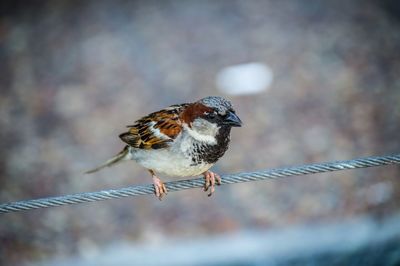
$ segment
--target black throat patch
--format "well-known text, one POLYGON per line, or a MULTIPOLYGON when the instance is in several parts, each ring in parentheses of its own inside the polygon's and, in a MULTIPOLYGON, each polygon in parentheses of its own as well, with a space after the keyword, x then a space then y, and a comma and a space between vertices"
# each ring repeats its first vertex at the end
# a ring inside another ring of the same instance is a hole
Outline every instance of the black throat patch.
POLYGON ((230 133, 231 127, 222 125, 216 137, 217 143, 214 145, 207 144, 199 142, 195 142, 193 145, 193 148, 190 155, 192 158, 192 165, 197 165, 203 163, 207 163, 211 164, 215 163, 218 159, 222 157, 228 148, 230 140, 230 133))

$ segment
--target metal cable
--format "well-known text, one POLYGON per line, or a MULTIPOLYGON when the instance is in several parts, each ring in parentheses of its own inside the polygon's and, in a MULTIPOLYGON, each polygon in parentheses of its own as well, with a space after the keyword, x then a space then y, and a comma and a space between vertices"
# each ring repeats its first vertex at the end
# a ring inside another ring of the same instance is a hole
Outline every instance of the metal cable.
MULTIPOLYGON (((221 175, 222 184, 229 184, 270 179, 276 179, 284 177, 327 172, 370 167, 394 164, 400 164, 400 154, 388 156, 376 156, 343 161, 339 161, 309 164, 291 167, 286 167, 254 172, 246 172, 235 174, 221 175)), ((0 213, 6 213, 34 209, 61 206, 63 205, 74 204, 133 196, 151 194, 155 193, 153 185, 140 185, 112 190, 106 190, 95 192, 91 192, 61 196, 22 201, 0 204, 0 213)), ((165 183, 168 192, 178 191, 185 189, 200 187, 204 186, 204 178, 194 178, 196 179, 174 181, 165 183)))

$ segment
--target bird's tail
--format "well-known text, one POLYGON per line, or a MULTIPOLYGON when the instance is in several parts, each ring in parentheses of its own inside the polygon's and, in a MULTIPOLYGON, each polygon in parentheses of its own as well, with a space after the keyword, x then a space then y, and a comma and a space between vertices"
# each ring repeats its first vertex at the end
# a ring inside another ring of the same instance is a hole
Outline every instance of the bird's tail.
POLYGON ((125 146, 125 148, 115 156, 111 158, 102 164, 95 168, 85 172, 85 174, 88 174, 96 172, 106 167, 109 167, 113 165, 128 159, 129 153, 129 147, 127 146, 125 146))

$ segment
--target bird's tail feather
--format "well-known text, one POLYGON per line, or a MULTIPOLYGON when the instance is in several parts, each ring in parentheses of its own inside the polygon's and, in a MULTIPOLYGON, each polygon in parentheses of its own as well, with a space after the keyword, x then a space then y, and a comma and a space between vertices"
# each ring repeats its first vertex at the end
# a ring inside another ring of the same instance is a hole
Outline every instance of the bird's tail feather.
POLYGON ((109 167, 120 162, 121 162, 126 159, 129 153, 129 147, 127 146, 125 146, 125 148, 115 156, 111 158, 102 164, 93 169, 86 171, 85 174, 88 174, 96 172, 106 167, 109 167))

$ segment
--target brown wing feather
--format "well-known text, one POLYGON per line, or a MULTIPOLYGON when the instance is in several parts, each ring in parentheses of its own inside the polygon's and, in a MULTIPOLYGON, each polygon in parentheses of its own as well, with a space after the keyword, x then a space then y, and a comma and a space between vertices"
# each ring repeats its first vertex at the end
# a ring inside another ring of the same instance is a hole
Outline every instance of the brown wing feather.
POLYGON ((129 130, 126 132, 121 134, 120 137, 124 142, 135 148, 144 149, 158 149, 168 147, 168 144, 174 140, 178 136, 182 129, 182 127, 179 119, 179 115, 182 110, 187 107, 186 103, 181 105, 174 105, 160 111, 152 113, 136 121, 135 124, 128 126, 129 130))

